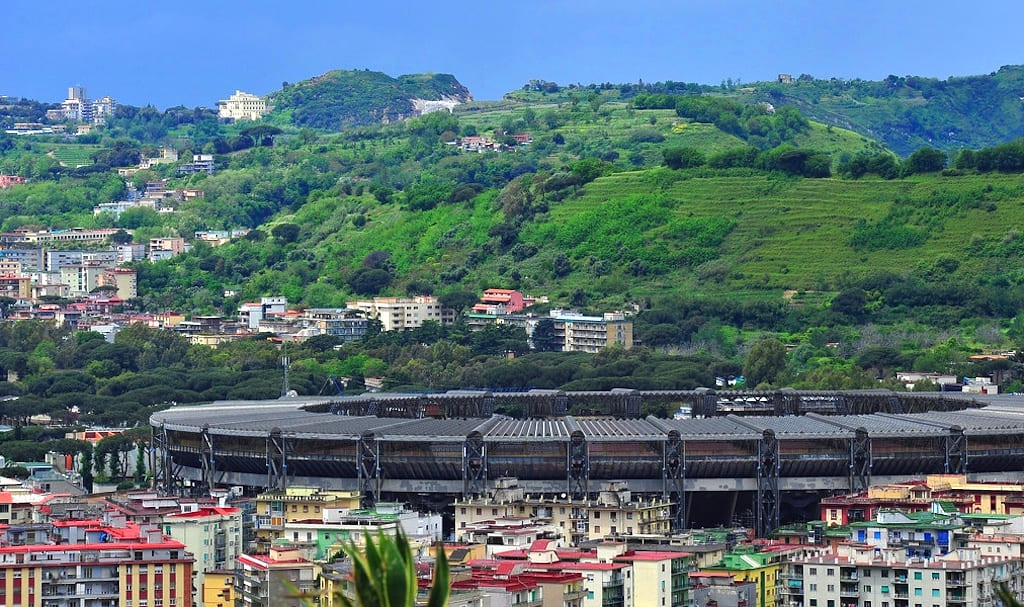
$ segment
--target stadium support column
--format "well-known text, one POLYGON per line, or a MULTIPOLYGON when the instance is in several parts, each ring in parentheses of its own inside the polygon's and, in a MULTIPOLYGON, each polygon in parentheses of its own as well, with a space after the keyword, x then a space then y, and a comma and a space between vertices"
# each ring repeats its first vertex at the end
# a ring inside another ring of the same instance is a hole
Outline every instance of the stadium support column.
POLYGON ((152 428, 152 453, 155 459, 155 466, 151 466, 154 472, 154 486, 160 495, 171 495, 175 493, 175 480, 173 472, 173 463, 168 446, 168 437, 166 427, 162 426, 152 428))
POLYGON ((214 448, 211 436, 209 430, 209 424, 204 424, 202 428, 200 447, 200 459, 202 475, 202 485, 200 489, 203 493, 207 493, 215 487, 216 463, 214 456, 214 448))
POLYGON ((945 438, 945 473, 950 474, 966 474, 968 469, 967 437, 960 426, 951 426, 948 434, 945 438))
POLYGON ((283 436, 280 428, 274 427, 268 436, 266 445, 268 474, 267 483, 268 490, 277 491, 284 491, 287 487, 287 456, 289 449, 288 442, 283 436))
POLYGON ((773 400, 774 416, 798 415, 800 411, 801 398, 793 389, 784 389, 775 392, 772 396, 773 400))
POLYGON ((365 508, 373 507, 377 503, 379 496, 379 475, 380 471, 379 458, 379 444, 372 432, 365 432, 360 437, 358 444, 358 466, 359 486, 361 494, 361 506, 365 508))
POLYGON ((576 430, 571 433, 568 452, 568 494, 574 499, 587 499, 589 492, 589 450, 587 441, 582 431, 576 430))
POLYGON ((552 414, 556 416, 563 416, 568 415, 569 408, 568 403, 568 397, 564 391, 559 391, 552 397, 552 414))
POLYGON ((463 498, 467 499, 486 495, 487 483, 487 466, 486 445, 480 432, 474 431, 468 435, 464 442, 462 465, 463 489, 463 498))
POLYGON ((850 453, 849 492, 856 493, 867 491, 870 486, 872 461, 871 440, 867 430, 863 427, 858 427, 855 431, 854 437, 850 441, 850 453))
POLYGON ((715 391, 711 390, 698 390, 692 401, 691 414, 692 418, 710 418, 717 416, 717 395, 715 391))
POLYGON ((757 480, 756 535, 761 538, 766 537, 779 526, 780 517, 779 504, 780 499, 779 486, 780 463, 777 439, 773 430, 766 428, 758 445, 757 480))
POLYGON ((663 498, 674 502, 673 531, 680 531, 686 528, 685 460, 685 446, 677 430, 671 430, 664 445, 663 460, 663 498))
POLYGON ((490 417, 494 414, 496 406, 496 399, 491 392, 487 392, 483 395, 481 409, 480 413, 482 417, 490 417))

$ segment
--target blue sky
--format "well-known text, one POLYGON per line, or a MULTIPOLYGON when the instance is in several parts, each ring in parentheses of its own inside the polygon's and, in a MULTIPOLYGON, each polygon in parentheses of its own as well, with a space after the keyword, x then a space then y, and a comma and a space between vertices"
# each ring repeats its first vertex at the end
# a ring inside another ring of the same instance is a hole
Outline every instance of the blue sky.
POLYGON ((1024 63, 1018 32, 1024 17, 1023 2, 876 1, 730 0, 657 2, 648 0, 465 2, 441 0, 415 2, 339 0, 276 2, 249 0, 149 2, 107 0, 91 3, 65 1, 3 0, 4 27, 0 40, 0 94, 56 102, 63 99, 68 86, 82 84, 93 98, 110 95, 129 105, 211 106, 237 89, 263 95, 278 89, 283 81, 296 82, 333 69, 371 69, 394 75, 423 72, 451 72, 480 99, 494 99, 535 77, 563 83, 624 82, 670 80, 716 84, 728 78, 745 82, 774 78, 780 72, 828 77, 879 79, 889 74, 947 77, 991 72, 1006 64, 1024 63))

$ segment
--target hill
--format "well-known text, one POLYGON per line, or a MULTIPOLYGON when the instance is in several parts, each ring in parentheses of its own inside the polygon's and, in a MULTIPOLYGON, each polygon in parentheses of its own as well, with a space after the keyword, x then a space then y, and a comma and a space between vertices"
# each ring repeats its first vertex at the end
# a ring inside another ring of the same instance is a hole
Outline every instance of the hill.
POLYGON ((653 94, 721 97, 751 103, 769 103, 776 107, 793 106, 810 119, 829 125, 845 128, 882 143, 904 157, 924 145, 950 152, 996 145, 1024 135, 1024 66, 1008 65, 991 74, 949 78, 945 80, 915 76, 890 76, 881 81, 831 78, 819 79, 805 73, 794 78, 780 74, 780 81, 745 83, 724 82, 719 86, 668 81, 664 82, 560 86, 553 82, 533 81, 505 95, 506 103, 551 103, 580 102, 596 97, 616 101, 629 101, 639 96, 653 94))
POLYGON ((881 81, 817 79, 804 74, 788 83, 770 82, 755 83, 733 88, 729 93, 743 99, 795 106, 812 119, 850 129, 881 142, 903 156, 925 145, 948 151, 996 145, 1024 135, 1024 65, 1003 66, 992 74, 949 78, 945 80, 912 76, 891 76, 881 81))
POLYGON ((281 90, 267 96, 274 109, 271 116, 298 126, 328 130, 338 130, 345 126, 392 122, 419 115, 430 102, 463 103, 472 100, 469 90, 458 82, 454 76, 446 74, 427 74, 405 75, 395 78, 381 72, 350 70, 335 70, 314 78, 284 86, 281 90))

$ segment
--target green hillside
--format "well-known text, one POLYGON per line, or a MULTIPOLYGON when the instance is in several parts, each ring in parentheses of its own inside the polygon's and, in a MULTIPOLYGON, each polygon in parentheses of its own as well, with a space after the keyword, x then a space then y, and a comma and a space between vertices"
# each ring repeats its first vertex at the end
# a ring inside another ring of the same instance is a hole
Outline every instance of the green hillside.
POLYGON ((285 86, 267 97, 273 108, 270 120, 284 120, 298 126, 337 131, 344 126, 362 125, 401 120, 415 115, 412 99, 469 101, 471 97, 469 91, 450 74, 420 74, 392 77, 380 72, 352 70, 335 70, 314 78, 285 86))
POLYGON ((829 124, 845 127, 882 142, 901 155, 906 155, 918 148, 927 145, 950 151, 996 145, 1024 135, 1024 66, 1003 66, 992 74, 963 77, 951 77, 945 80, 910 76, 903 77, 891 76, 882 81, 819 79, 804 75, 787 84, 774 82, 749 84, 734 88, 727 94, 751 101, 768 101, 775 104, 795 105, 808 117, 829 124))

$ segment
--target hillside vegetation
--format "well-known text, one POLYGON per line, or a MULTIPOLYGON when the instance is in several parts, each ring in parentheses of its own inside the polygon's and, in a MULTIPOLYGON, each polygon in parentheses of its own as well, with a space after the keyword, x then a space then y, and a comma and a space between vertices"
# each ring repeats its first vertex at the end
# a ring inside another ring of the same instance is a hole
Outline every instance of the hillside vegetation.
POLYGON ((732 88, 729 93, 741 99, 792 105, 814 120, 847 128, 882 142, 902 156, 926 145, 949 151, 996 145, 1024 135, 1024 66, 1003 66, 992 74, 942 79, 909 76, 891 76, 881 81, 818 79, 806 75, 797 77, 792 84, 770 83, 755 83, 732 88))
MULTIPOLYGON (((635 334, 644 347, 593 356, 530 352, 523 333, 504 326, 473 333, 463 325, 377 335, 336 350, 331 338, 294 348, 304 394, 324 385, 325 376, 386 376, 388 388, 443 389, 458 387, 691 387, 713 383, 715 375, 747 375, 752 384, 810 387, 872 387, 894 367, 981 375, 990 369, 967 358, 969 353, 1015 347, 1024 340, 1024 239, 1016 228, 1024 218, 1024 141, 1015 141, 954 156, 928 146, 901 159, 882 144, 851 131, 815 122, 786 104, 743 104, 727 97, 729 86, 714 92, 680 86, 536 91, 396 123, 349 126, 331 134, 291 124, 299 105, 278 108, 271 125, 220 125, 208 110, 126 108, 95 133, 74 143, 55 137, 0 137, 0 172, 30 177, 30 183, 0 191, 0 227, 119 227, 134 230, 135 240, 246 227, 249 235, 215 248, 202 243, 169 261, 137 263, 139 296, 129 307, 233 316, 241 301, 282 294, 296 307, 333 307, 371 296, 436 294, 449 306, 465 309, 486 287, 510 287, 551 300, 534 311, 565 306, 592 313, 621 309, 635 312, 635 334), (117 216, 92 213, 94 205, 123 197, 126 186, 113 170, 157 153, 158 146, 176 146, 184 163, 196 152, 215 154, 216 174, 179 176, 173 163, 136 172, 136 184, 167 178, 169 187, 202 190, 205 196, 176 204, 172 214, 137 208, 117 216), (88 167, 61 166, 60 158, 92 160, 88 167)), ((277 349, 261 338, 217 350, 182 348, 167 374, 153 357, 160 335, 140 335, 131 352, 64 348, 64 335, 27 340, 12 334, 7 345, 42 407, 56 407, 93 378, 81 409, 106 417, 102 399, 143 388, 120 403, 135 417, 143 406, 161 406, 171 385, 177 402, 246 395, 275 395, 277 349), (76 370, 75 381, 53 387, 43 381, 54 370, 76 370), (195 386, 186 370, 209 369, 216 380, 195 386), (229 367, 248 372, 244 385, 226 386, 229 367)), ((1024 367, 1003 360, 1009 380, 1024 380, 1024 367)))
POLYGON ((282 89, 267 97, 273 108, 272 120, 284 121, 298 126, 329 130, 337 130, 345 126, 362 125, 400 120, 414 116, 413 99, 467 101, 472 99, 471 93, 450 74, 427 74, 405 75, 395 78, 381 72, 350 70, 335 70, 314 78, 293 84, 286 83, 282 89))

